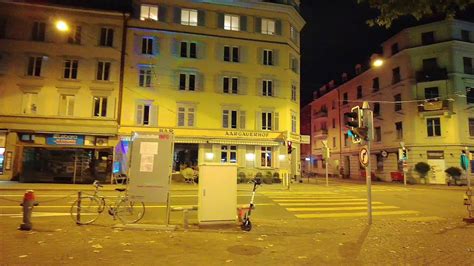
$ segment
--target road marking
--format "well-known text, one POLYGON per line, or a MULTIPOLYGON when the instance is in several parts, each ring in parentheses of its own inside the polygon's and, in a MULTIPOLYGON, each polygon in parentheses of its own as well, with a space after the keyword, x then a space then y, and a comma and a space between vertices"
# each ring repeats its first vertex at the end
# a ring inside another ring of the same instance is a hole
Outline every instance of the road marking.
POLYGON ((435 221, 446 220, 446 218, 435 216, 428 216, 424 217, 417 217, 401 218, 401 220, 412 222, 424 222, 435 221))
MULTIPOLYGON (((285 208, 289 211, 295 212, 302 211, 339 211, 358 210, 367 210, 367 206, 358 206, 356 207, 329 207, 319 208, 315 207, 291 208, 285 208)), ((372 209, 398 209, 401 207, 393 206, 373 206, 372 209)))
MULTIPOLYGON (((364 202, 347 202, 321 203, 307 203, 303 202, 301 203, 279 203, 280 206, 335 206, 354 205, 365 205, 368 203, 364 202)), ((382 202, 372 202, 373 205, 378 205, 383 204, 382 202)))
POLYGON ((290 194, 291 195, 302 195, 300 194, 306 195, 304 194, 311 195, 316 195, 320 194, 323 195, 332 194, 336 194, 338 193, 330 192, 321 192, 323 191, 317 192, 310 191, 308 192, 295 192, 291 191, 279 192, 270 192, 260 191, 262 192, 257 192, 264 195, 274 195, 279 194, 286 195, 290 194))
MULTIPOLYGON (((339 198, 337 199, 312 199, 304 200, 304 202, 338 202, 355 201, 368 201, 365 199, 359 199, 349 198, 347 199, 339 198)), ((273 200, 276 202, 300 202, 303 200, 295 199, 284 199, 279 200, 273 200)))
MULTIPOLYGON (((298 218, 304 219, 313 218, 330 218, 351 217, 362 217, 367 216, 367 212, 353 212, 351 213, 341 213, 319 214, 296 214, 294 215, 298 218)), ((416 214, 420 213, 417 211, 377 211, 372 213, 373 216, 394 215, 401 215, 416 214)))
POLYGON ((267 197, 273 200, 276 199, 302 199, 300 200, 307 199, 352 199, 356 197, 348 196, 315 196, 317 197, 311 196, 294 196, 292 197, 288 196, 282 197, 284 196, 280 196, 276 197, 267 197))

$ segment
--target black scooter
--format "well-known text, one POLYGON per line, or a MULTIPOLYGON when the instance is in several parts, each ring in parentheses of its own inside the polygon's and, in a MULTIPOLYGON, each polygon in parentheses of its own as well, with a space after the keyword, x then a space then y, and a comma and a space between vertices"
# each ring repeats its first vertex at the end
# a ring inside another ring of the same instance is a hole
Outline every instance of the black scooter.
POLYGON ((254 184, 253 187, 252 195, 248 210, 242 220, 241 229, 245 231, 250 231, 252 228, 252 224, 250 220, 251 213, 254 208, 254 199, 256 191, 257 186, 261 185, 261 182, 263 182, 259 179, 255 179, 251 181, 254 184))

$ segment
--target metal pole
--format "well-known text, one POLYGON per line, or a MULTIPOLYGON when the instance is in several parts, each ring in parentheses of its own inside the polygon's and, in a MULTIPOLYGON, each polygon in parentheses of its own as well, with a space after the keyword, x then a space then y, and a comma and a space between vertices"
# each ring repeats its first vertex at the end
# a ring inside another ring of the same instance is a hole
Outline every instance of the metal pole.
POLYGON ((370 158, 371 150, 371 144, 370 137, 368 141, 367 139, 367 151, 369 159, 368 161, 368 165, 366 169, 366 173, 367 191, 367 199, 368 217, 368 224, 371 225, 372 223, 372 211, 371 192, 371 162, 370 158))
POLYGON ((328 157, 325 161, 325 168, 326 182, 326 186, 328 186, 328 159, 329 159, 328 157))
POLYGON ((77 152, 75 149, 74 154, 74 158, 73 169, 74 167, 73 172, 73 184, 77 183, 76 182, 76 175, 77 169, 76 171, 77 163, 77 152))
POLYGON ((407 184, 406 180, 407 176, 407 173, 405 165, 403 165, 403 169, 404 179, 404 186, 408 185, 407 184))

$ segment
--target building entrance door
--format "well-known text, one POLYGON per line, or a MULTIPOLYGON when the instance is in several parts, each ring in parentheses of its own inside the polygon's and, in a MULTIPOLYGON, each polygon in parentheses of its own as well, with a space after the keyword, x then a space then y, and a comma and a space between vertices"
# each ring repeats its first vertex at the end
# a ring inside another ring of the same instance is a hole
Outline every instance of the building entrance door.
POLYGON ((343 178, 350 178, 350 156, 344 156, 343 174, 343 178))

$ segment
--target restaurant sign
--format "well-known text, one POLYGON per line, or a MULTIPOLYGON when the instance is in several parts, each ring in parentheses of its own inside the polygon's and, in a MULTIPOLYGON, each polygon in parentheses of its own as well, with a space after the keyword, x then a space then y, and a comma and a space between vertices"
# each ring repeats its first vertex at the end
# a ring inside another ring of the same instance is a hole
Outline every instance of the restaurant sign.
POLYGON ((56 134, 52 135, 48 135, 46 139, 46 143, 49 145, 63 145, 80 146, 84 145, 84 139, 85 139, 83 135, 69 135, 56 134))

